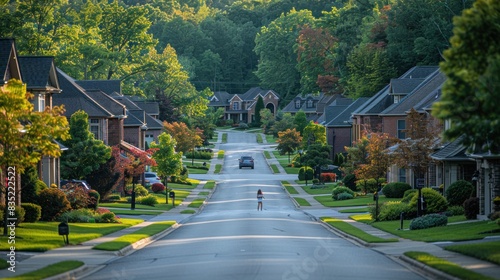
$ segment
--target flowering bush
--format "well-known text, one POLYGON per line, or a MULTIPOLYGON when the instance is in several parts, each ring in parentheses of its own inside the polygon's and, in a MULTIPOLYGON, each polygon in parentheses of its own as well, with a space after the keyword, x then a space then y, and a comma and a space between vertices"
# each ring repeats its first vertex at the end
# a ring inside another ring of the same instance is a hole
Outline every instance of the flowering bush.
POLYGON ((321 173, 321 181, 324 182, 335 182, 336 178, 336 174, 334 173, 321 173))
POLYGON ((163 184, 159 183, 154 183, 153 185, 152 183, 151 190, 155 193, 159 193, 164 191, 165 190, 165 186, 163 184))

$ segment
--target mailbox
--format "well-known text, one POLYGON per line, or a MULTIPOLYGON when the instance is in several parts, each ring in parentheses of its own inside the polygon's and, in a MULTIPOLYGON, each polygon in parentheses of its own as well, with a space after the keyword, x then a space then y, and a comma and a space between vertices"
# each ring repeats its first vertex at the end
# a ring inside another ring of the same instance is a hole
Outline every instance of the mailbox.
POLYGON ((175 198, 175 192, 174 191, 170 191, 169 193, 169 197, 171 198, 175 198))
POLYGON ((65 222, 61 222, 58 226, 58 231, 59 235, 68 235, 69 233, 69 225, 65 222))

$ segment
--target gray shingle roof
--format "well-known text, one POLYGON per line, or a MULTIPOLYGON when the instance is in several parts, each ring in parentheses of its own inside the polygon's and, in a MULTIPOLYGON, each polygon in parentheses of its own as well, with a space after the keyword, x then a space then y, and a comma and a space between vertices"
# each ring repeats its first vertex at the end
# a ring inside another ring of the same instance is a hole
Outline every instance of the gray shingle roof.
POLYGON ((448 143, 442 148, 436 152, 432 154, 431 153, 431 158, 442 161, 456 161, 473 160, 465 154, 467 150, 466 147, 461 144, 462 138, 464 137, 459 137, 453 141, 448 143))
POLYGON ((115 93, 121 94, 121 85, 120 80, 76 80, 76 83, 88 90, 99 90, 111 96, 114 92, 115 93))
POLYGON ((353 101, 342 111, 338 113, 337 113, 335 117, 331 119, 328 119, 328 124, 327 122, 326 126, 331 127, 341 127, 348 126, 350 127, 352 125, 351 120, 353 112, 370 99, 367 97, 361 97, 353 101))
POLYGON ((50 56, 19 56, 18 59, 23 79, 23 82, 27 84, 27 89, 54 89, 59 87, 58 83, 57 76, 52 76, 55 72, 54 58, 50 56))
POLYGON ((75 80, 59 69, 57 69, 57 73, 60 86, 63 91, 62 94, 53 95, 53 105, 64 105, 66 110, 65 115, 69 117, 78 110, 83 110, 91 117, 96 117, 107 118, 116 117, 113 113, 99 103, 87 94, 83 88, 76 84, 75 80))
POLYGON ((10 64, 11 60, 17 56, 17 52, 15 46, 15 40, 7 38, 5 39, 0 39, 0 82, 5 82, 12 78, 22 79, 20 71, 17 63, 14 65, 10 64))

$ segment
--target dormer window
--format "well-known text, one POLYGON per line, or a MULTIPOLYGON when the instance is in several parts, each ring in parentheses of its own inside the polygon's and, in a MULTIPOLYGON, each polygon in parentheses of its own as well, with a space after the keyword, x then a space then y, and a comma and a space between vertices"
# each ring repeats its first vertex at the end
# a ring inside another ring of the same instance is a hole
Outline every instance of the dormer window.
POLYGON ((314 107, 313 104, 314 104, 312 100, 308 100, 307 104, 307 108, 313 108, 314 107))
POLYGON ((239 102, 233 102, 233 110, 239 110, 239 106, 240 108, 239 103, 239 102))
POLYGON ((402 96, 398 95, 394 95, 394 102, 395 104, 400 102, 402 98, 402 96))
POLYGON ((301 103, 300 100, 296 100, 295 103, 295 108, 298 109, 301 107, 301 103))

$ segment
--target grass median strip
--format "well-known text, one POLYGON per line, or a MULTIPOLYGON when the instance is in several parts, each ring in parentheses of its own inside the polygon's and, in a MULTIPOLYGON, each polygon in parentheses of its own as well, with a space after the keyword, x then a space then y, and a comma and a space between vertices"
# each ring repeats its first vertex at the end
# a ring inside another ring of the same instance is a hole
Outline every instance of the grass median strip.
POLYGON ((110 251, 115 251, 120 250, 140 240, 150 237, 167 229, 176 223, 175 221, 168 221, 164 222, 157 222, 142 228, 132 233, 124 235, 112 241, 102 243, 95 246, 92 248, 94 249, 110 251))
POLYGON ((386 239, 371 235, 356 227, 339 219, 332 218, 328 217, 321 217, 322 221, 343 232, 350 235, 358 238, 366 242, 371 243, 399 242, 398 240, 393 238, 389 239, 386 239))
POLYGON ((445 249, 447 250, 456 252, 470 256, 480 259, 492 262, 500 265, 500 241, 492 241, 490 242, 479 243, 469 244, 463 244, 446 246, 445 249))
POLYGON ((69 261, 64 261, 56 263, 34 271, 17 276, 5 278, 3 279, 12 279, 23 280, 28 279, 33 280, 44 279, 73 270, 85 264, 81 261, 67 260, 69 261))
POLYGON ((482 280, 480 279, 488 280, 493 278, 488 277, 470 270, 464 268, 454 263, 445 260, 424 252, 408 251, 410 252, 405 252, 405 256, 420 262, 433 268, 439 270, 448 274, 456 277, 459 279, 475 279, 482 280))

